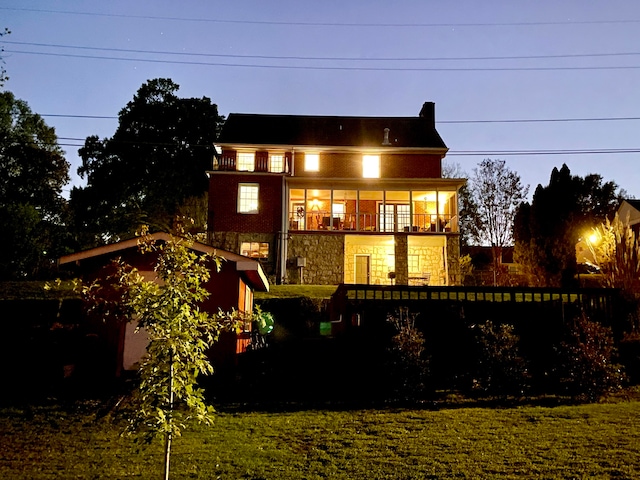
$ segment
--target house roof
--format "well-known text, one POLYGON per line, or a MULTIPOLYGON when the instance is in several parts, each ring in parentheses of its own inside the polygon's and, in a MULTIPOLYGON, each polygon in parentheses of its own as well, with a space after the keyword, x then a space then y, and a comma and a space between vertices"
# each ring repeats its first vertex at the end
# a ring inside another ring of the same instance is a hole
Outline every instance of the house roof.
POLYGON ((369 117, 333 116, 272 115, 230 113, 218 139, 218 144, 278 145, 287 146, 375 147, 384 147, 448 149, 436 130, 434 120, 428 116, 410 117, 369 117), (385 128, 389 128, 388 145, 384 144, 385 128))
MULTIPOLYGON (((212 254, 216 255, 236 264, 236 270, 255 291, 269 291, 269 282, 259 262, 253 259, 227 251, 219 249, 197 242, 193 242, 190 248, 198 252, 212 254)), ((84 260, 114 253, 133 248, 137 248, 139 243, 139 238, 134 238, 63 256, 58 261, 58 265, 70 264, 84 260)), ((156 241, 166 242, 171 240, 172 236, 163 232, 156 232, 147 236, 156 241)))

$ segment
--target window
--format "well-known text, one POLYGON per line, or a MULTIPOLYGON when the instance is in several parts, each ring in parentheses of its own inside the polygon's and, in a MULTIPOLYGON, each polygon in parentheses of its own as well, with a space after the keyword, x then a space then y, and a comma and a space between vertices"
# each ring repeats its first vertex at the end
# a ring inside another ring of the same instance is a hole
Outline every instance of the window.
POLYGON ((284 155, 269 155, 269 171, 275 173, 280 173, 284 171, 284 155))
POLYGON ((268 258, 269 254, 269 242, 241 242, 241 255, 253 258, 264 259, 268 258))
POLYGON ((305 153, 305 171, 311 171, 315 172, 319 171, 319 154, 311 154, 307 153, 306 155, 305 153))
POLYGON ((380 159, 379 155, 363 155, 363 178, 380 178, 380 159))
POLYGON ((407 204, 379 204, 380 222, 380 230, 387 232, 402 231, 406 228, 408 232, 411 225, 410 206, 407 204))
POLYGON ((255 157, 254 153, 237 153, 237 171, 254 171, 255 167, 255 157))
POLYGON ((239 184, 238 193, 238 213, 258 213, 258 202, 259 184, 239 184))

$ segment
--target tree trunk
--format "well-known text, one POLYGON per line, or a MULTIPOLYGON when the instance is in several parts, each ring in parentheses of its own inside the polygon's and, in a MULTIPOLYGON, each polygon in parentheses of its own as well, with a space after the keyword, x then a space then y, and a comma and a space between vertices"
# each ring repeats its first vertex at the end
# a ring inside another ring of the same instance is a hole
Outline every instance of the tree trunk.
POLYGON ((172 431, 173 425, 172 412, 174 400, 173 381, 173 375, 174 371, 173 362, 173 355, 170 362, 169 383, 169 400, 168 431, 165 435, 164 476, 164 480, 169 480, 171 446, 172 440, 172 431))

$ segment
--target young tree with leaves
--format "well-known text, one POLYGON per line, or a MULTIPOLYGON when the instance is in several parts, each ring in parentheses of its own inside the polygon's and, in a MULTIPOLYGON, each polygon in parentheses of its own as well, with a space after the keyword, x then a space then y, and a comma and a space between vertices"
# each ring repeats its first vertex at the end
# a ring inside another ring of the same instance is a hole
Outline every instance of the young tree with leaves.
POLYGON ((146 279, 135 269, 121 262, 117 262, 117 271, 101 282, 95 282, 84 289, 85 297, 103 314, 110 316, 110 320, 136 319, 138 330, 144 329, 149 339, 146 354, 139 368, 139 386, 131 403, 129 433, 142 432, 150 439, 158 435, 165 438, 164 479, 168 478, 172 442, 191 419, 211 425, 214 409, 206 404, 203 390, 197 386, 198 376, 210 374, 214 371, 206 353, 216 341, 223 330, 235 328, 244 316, 238 311, 210 313, 200 310, 199 306, 210 294, 203 286, 210 278, 212 265, 219 270, 221 259, 215 256, 198 254, 191 249, 192 239, 173 236, 169 242, 157 242, 143 235, 140 244, 140 250, 157 258, 154 269, 157 278, 153 280, 146 279))
POLYGON ((83 162, 77 172, 88 181, 86 187, 74 187, 70 198, 76 222, 76 231, 84 237, 80 240, 88 246, 132 237, 141 224, 149 225, 153 230, 170 230, 175 215, 185 215, 192 218, 200 217, 203 224, 195 227, 203 230, 206 220, 208 183, 205 172, 211 168, 214 151, 214 143, 223 118, 218 114, 217 106, 208 98, 181 98, 177 96, 179 86, 169 79, 153 79, 142 85, 132 100, 119 112, 119 125, 113 137, 100 140, 96 135, 88 137, 79 152, 83 162))

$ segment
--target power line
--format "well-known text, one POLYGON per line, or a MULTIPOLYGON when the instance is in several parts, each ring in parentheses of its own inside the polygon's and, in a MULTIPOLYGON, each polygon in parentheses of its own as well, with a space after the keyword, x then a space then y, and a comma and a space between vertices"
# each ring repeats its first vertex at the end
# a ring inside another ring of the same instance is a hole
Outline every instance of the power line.
MULTIPOLYGON (((520 156, 543 155, 547 156, 556 155, 586 155, 635 154, 640 153, 640 148, 604 148, 600 149, 533 149, 511 150, 449 150, 446 156, 484 156, 488 157, 497 156, 520 156)), ((166 142, 141 142, 132 141, 128 142, 115 142, 135 146, 158 146, 162 147, 171 146, 176 146, 176 143, 166 142)), ((84 147, 84 143, 57 143, 61 146, 78 147, 84 147)), ((84 141, 84 139, 71 137, 58 137, 62 140, 75 141, 84 141)), ((190 147, 210 147, 213 145, 203 144, 194 144, 190 147)))
POLYGON ((143 15, 107 13, 80 11, 28 8, 6 7, 0 7, 1 10, 25 11, 30 12, 105 17, 132 19, 163 20, 208 23, 260 25, 271 26, 333 27, 362 27, 385 28, 425 28, 480 27, 504 27, 517 26, 521 27, 542 26, 562 26, 573 25, 638 24, 640 20, 632 19, 593 20, 537 21, 507 22, 480 22, 462 23, 458 22, 406 23, 381 23, 326 22, 280 21, 223 19, 143 15))
POLYGON ((190 56, 203 57, 229 58, 252 59, 285 60, 328 61, 361 61, 365 62, 374 61, 477 61, 549 59, 585 58, 593 58, 629 56, 639 56, 640 52, 581 53, 575 54, 524 55, 504 56, 447 57, 356 57, 308 56, 255 55, 227 54, 190 52, 164 51, 102 47, 94 47, 75 45, 11 41, 2 41, 6 44, 32 46, 52 48, 61 48, 125 53, 137 53, 159 55, 190 56))
MULTIPOLYGON (((437 120, 436 124, 471 124, 494 123, 542 123, 565 122, 583 122, 606 121, 639 121, 640 117, 591 117, 589 118, 564 118, 542 119, 486 119, 464 120, 437 120)), ((118 119, 118 116, 83 115, 59 114, 38 114, 42 117, 71 118, 104 119, 118 119)))
POLYGON ((202 62, 194 61, 151 59, 72 54, 49 52, 39 52, 15 50, 4 50, 8 53, 39 55, 61 57, 91 59, 123 61, 168 64, 192 65, 228 67, 274 69, 315 70, 364 71, 429 71, 433 72, 444 71, 458 72, 495 71, 574 71, 597 70, 633 70, 640 69, 640 65, 614 66, 567 66, 545 67, 358 67, 336 66, 311 66, 289 65, 269 65, 234 63, 202 62))

